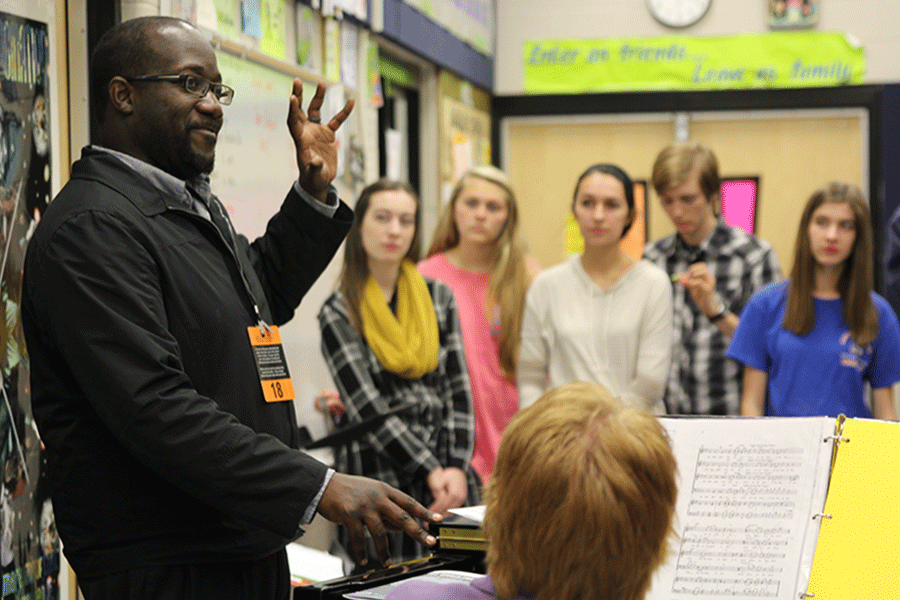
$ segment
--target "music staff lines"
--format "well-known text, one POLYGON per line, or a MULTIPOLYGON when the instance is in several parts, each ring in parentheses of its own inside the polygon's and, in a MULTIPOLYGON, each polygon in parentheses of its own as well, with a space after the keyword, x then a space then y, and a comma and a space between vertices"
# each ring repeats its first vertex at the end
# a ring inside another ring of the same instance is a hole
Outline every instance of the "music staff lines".
POLYGON ((682 534, 672 592, 698 596, 760 598, 777 598, 781 586, 784 573, 783 561, 796 536, 791 524, 800 501, 805 450, 800 447, 778 447, 761 445, 708 446, 700 447, 690 487, 691 495, 687 506, 685 527, 682 534))
POLYGON ((764 578, 731 578, 695 576, 697 577, 675 577, 672 593, 680 593, 695 596, 742 596, 758 598, 777 597, 780 587, 780 581, 776 579, 764 578))

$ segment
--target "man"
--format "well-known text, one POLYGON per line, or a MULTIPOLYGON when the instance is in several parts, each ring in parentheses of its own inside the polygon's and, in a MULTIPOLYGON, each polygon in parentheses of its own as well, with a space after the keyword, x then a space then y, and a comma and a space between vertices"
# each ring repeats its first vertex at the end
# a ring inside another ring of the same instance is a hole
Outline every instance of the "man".
POLYGON ((676 233, 647 245, 643 257, 668 271, 674 282, 674 335, 673 361, 666 389, 666 405, 671 414, 740 415, 742 366, 725 355, 730 338, 738 326, 740 313, 750 296, 762 286, 781 279, 781 271, 777 255, 768 243, 724 223, 717 215, 720 185, 717 160, 711 150, 700 144, 672 144, 661 151, 653 167, 652 182, 666 213, 675 225, 676 233))
POLYGON ((208 187, 217 136, 234 91, 222 84, 214 51, 205 37, 189 23, 165 16, 125 21, 103 35, 92 57, 91 80, 101 145, 88 147, 73 167, 71 180, 49 206, 29 245, 24 272, 23 319, 31 363, 33 410, 48 456, 52 496, 61 538, 86 598, 288 598, 290 591, 285 546, 317 512, 349 528, 357 561, 365 563, 365 531, 370 532, 382 561, 388 556, 385 527, 401 529, 425 544, 435 543, 416 521, 439 518, 404 494, 376 481, 334 473, 296 448, 297 428, 292 403, 265 391, 257 357, 272 359, 271 346, 261 352, 258 338, 273 340, 272 327, 290 320, 299 301, 331 259, 350 226, 352 214, 330 185, 336 170, 334 134, 352 110, 352 100, 326 125, 319 123, 325 88, 320 84, 305 113, 301 108, 302 85, 295 79, 287 123, 296 145, 300 176, 262 237, 251 243, 234 232, 222 206, 208 187))

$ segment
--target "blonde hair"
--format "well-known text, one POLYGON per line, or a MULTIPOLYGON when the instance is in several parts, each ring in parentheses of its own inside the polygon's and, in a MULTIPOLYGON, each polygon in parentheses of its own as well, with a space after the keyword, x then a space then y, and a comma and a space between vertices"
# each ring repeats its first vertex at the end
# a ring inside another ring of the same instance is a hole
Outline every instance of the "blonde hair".
POLYGON ((518 223, 519 219, 517 202, 508 177, 504 172, 490 165, 481 165, 473 168, 464 173, 457 183, 438 221, 428 256, 444 252, 459 245, 459 233, 454 214, 455 205, 471 179, 476 178, 496 185, 503 189, 506 195, 508 214, 504 227, 495 242, 494 262, 489 276, 486 303, 496 303, 500 308, 500 328, 499 359, 501 369, 506 377, 515 377, 525 295, 530 282, 525 260, 525 249, 518 236, 518 223))
POLYGON ((663 149, 657 157, 653 166, 651 180, 656 193, 661 196, 670 189, 684 184, 693 173, 697 174, 700 188, 708 202, 713 203, 714 213, 717 212, 715 200, 719 197, 721 182, 717 160, 712 150, 700 143, 674 143, 663 149))
POLYGON ((666 433, 656 418, 640 408, 626 406, 597 383, 572 382, 550 391, 529 407, 516 414, 507 427, 485 495, 487 509, 483 528, 488 542, 487 563, 499 600, 509 600, 518 593, 539 600, 641 600, 649 587, 653 573, 667 555, 677 491, 675 459, 666 433))
POLYGON ((794 261, 790 276, 786 309, 783 326, 787 330, 805 337, 814 328, 815 314, 812 292, 814 288, 815 259, 812 253, 809 235, 809 226, 816 209, 826 203, 841 203, 849 205, 853 214, 856 235, 852 251, 846 260, 838 284, 838 290, 841 296, 843 317, 850 329, 853 342, 864 347, 877 337, 879 325, 878 314, 870 295, 873 288, 872 230, 869 210, 862 190, 854 184, 832 181, 815 191, 808 200, 801 218, 796 241, 794 261))

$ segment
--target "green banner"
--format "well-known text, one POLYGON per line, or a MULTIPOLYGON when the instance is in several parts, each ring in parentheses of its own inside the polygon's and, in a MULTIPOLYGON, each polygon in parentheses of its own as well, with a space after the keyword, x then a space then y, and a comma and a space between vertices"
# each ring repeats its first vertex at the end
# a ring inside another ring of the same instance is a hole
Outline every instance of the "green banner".
POLYGON ((692 37, 628 38, 597 40, 532 40, 523 44, 524 92, 538 94, 635 91, 699 90, 814 87, 823 87, 863 83, 865 64, 864 49, 850 45, 843 34, 812 32, 778 32, 769 34, 708 38, 692 37))

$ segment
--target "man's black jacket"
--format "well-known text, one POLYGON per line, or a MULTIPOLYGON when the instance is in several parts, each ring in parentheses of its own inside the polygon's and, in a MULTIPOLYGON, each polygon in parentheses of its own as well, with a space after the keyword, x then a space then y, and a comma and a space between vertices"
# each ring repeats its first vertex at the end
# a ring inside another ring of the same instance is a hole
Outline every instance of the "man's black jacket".
POLYGON ((289 321, 300 300, 331 259, 349 227, 353 213, 342 203, 333 220, 319 213, 292 190, 262 237, 251 244, 238 235, 235 254, 214 224, 195 213, 169 189, 149 182, 114 156, 88 149, 73 167, 72 178, 46 211, 27 250, 22 307, 31 374, 33 412, 47 451, 52 500, 66 554, 79 577, 88 578, 137 566, 261 558, 279 550, 297 532, 302 513, 323 484, 326 467, 296 449, 296 420, 292 402, 265 403, 246 329, 256 323, 254 300, 269 325, 289 321))

